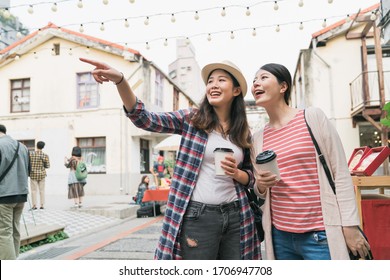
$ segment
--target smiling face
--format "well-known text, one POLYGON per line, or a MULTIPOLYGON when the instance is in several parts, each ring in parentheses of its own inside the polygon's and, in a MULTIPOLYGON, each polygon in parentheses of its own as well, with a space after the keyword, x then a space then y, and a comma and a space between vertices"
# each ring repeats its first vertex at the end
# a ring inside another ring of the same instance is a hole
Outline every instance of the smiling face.
POLYGON ((209 77, 207 82, 206 89, 207 98, 210 104, 215 107, 219 107, 223 105, 227 105, 231 104, 235 96, 237 96, 242 93, 240 87, 236 87, 234 86, 232 77, 226 71, 217 69, 212 72, 209 77))
POLYGON ((255 100, 256 105, 264 107, 281 102, 284 103, 284 94, 287 88, 287 84, 285 82, 279 83, 278 79, 274 75, 267 71, 260 69, 256 74, 251 87, 251 91, 255 100))

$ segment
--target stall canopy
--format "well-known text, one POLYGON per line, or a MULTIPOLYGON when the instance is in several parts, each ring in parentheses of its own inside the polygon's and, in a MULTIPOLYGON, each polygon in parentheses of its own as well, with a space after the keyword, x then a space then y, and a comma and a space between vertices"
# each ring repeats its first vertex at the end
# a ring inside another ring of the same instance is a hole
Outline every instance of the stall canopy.
POLYGON ((178 150, 180 145, 181 135, 173 134, 175 135, 172 135, 163 140, 154 147, 154 149, 158 150, 169 151, 176 151, 178 150))

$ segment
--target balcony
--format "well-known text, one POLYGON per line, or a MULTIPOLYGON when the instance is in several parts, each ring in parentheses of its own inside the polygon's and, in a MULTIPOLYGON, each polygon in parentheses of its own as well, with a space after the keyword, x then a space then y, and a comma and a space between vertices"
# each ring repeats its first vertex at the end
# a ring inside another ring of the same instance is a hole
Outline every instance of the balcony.
MULTIPOLYGON (((370 71, 366 72, 363 72, 350 83, 351 103, 351 115, 354 121, 354 122, 358 122, 365 121, 364 115, 370 115, 375 121, 379 121, 381 113, 380 102, 380 96, 378 78, 378 71, 370 71)), ((384 91, 385 103, 390 101, 390 71, 384 71, 384 91)))

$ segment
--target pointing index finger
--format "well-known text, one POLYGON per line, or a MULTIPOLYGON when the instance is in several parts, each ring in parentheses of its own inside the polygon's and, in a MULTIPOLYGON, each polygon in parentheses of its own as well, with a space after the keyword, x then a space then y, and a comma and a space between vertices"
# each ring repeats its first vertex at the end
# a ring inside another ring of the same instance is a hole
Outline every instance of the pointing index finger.
POLYGON ((97 67, 103 68, 104 69, 108 67, 104 64, 94 60, 92 60, 85 58, 80 57, 79 60, 86 63, 93 65, 97 67))

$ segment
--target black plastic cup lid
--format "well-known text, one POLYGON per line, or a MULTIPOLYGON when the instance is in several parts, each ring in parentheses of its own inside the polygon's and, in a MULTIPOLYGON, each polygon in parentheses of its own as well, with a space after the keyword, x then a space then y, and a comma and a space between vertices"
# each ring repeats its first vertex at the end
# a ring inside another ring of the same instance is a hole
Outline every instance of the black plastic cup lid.
POLYGON ((271 161, 276 158, 277 155, 276 154, 273 150, 266 150, 260 153, 256 156, 256 163, 258 164, 262 164, 267 163, 271 161))
POLYGON ((232 149, 228 148, 217 148, 213 151, 215 152, 219 151, 222 152, 226 152, 233 153, 234 151, 232 149))

